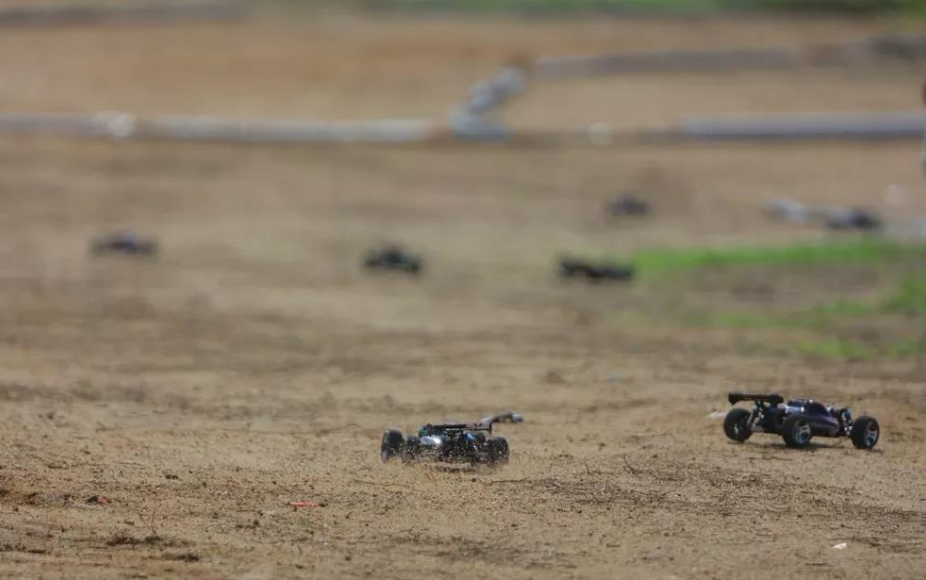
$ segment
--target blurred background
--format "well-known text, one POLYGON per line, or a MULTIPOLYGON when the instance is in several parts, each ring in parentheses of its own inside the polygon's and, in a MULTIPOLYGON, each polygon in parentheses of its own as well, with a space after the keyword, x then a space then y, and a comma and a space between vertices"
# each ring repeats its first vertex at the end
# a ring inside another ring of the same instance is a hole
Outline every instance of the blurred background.
MULTIPOLYGON (((666 263, 702 261, 705 253, 747 247, 775 252, 876 253, 880 273, 885 252, 916 253, 926 202, 919 158, 921 87, 926 50, 917 2, 817 1, 449 1, 127 2, 105 3, 2 1, 0 53, 5 230, 4 267, 16 281, 99 280, 104 295, 120 288, 109 276, 139 277, 136 266, 92 260, 85 251, 89 239, 115 231, 158 237, 166 250, 139 300, 170 298, 218 305, 232 300, 291 315, 292 300, 309 309, 338 310, 345 288, 405 303, 415 324, 431 324, 415 314, 446 301, 443 284, 482 298, 472 308, 509 310, 487 296, 524 286, 547 300, 560 256, 573 255, 637 264, 641 280, 666 263), (437 274, 410 292, 378 287, 356 267, 365 250, 388 241, 431 255, 437 274), (629 197, 645 203, 646 215, 625 216, 611 205, 629 197), (647 250, 691 254, 650 259, 647 250), (301 291, 307 286, 325 289, 328 300, 301 291), (225 284, 226 277, 255 286, 225 284)), ((818 283, 823 294, 793 290, 764 274, 751 298, 795 309, 882 291, 883 273, 827 296, 829 272, 818 283)), ((343 315, 369 323, 377 319, 349 304, 343 315)))

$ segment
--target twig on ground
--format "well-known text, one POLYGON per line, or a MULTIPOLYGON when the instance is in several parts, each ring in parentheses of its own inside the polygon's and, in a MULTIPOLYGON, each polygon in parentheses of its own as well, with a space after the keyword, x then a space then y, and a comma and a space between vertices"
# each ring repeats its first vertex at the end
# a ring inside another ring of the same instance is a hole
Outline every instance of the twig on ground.
POLYGON ((622 456, 624 464, 626 469, 631 475, 635 475, 635 477, 638 473, 630 464, 626 454, 623 454, 622 456))

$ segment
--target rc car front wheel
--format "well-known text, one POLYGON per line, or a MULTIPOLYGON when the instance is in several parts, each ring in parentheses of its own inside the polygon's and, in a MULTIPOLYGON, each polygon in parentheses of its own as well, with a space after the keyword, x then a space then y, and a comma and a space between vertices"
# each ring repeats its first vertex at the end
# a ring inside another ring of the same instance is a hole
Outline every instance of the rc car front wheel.
POLYGON ((785 443, 788 447, 797 448, 804 448, 808 446, 812 437, 812 430, 810 422, 807 417, 800 415, 792 415, 785 418, 782 424, 781 433, 785 443))
POLYGON ((507 464, 509 461, 509 447, 506 439, 499 437, 492 437, 486 440, 486 444, 488 453, 488 464, 495 465, 507 464))
POLYGON ((724 431, 727 437, 732 440, 738 442, 744 442, 749 439, 752 434, 752 430, 749 422, 751 415, 750 411, 740 408, 734 408, 729 411, 724 420, 724 431))
POLYGON ((400 431, 394 430, 386 430, 383 435, 381 446, 381 458, 383 462, 388 462, 389 460, 402 454, 405 444, 405 440, 403 435, 400 431))
POLYGON ((861 416, 853 422, 852 429, 850 435, 852 441, 855 447, 859 449, 871 449, 875 446, 879 439, 880 433, 879 424, 875 418, 867 416, 861 416))

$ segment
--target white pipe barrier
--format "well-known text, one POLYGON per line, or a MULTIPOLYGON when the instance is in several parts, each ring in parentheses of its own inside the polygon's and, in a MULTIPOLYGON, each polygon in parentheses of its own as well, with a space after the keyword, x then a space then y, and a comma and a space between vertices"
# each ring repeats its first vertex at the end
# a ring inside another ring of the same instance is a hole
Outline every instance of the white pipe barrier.
POLYGON ((139 118, 125 113, 101 113, 89 115, 41 113, 0 113, 0 134, 45 135, 96 138, 153 140, 289 143, 415 143, 438 137, 438 130, 432 121, 421 119, 393 119, 362 121, 331 121, 296 119, 237 119, 199 116, 174 116, 155 118, 139 118))
POLYGON ((202 21, 232 21, 244 19, 249 15, 249 7, 242 0, 223 1, 135 3, 125 4, 73 5, 54 5, 19 7, 0 9, 0 26, 18 27, 70 25, 106 23, 152 23, 202 21))
POLYGON ((583 129, 544 131, 471 132, 459 134, 426 119, 393 119, 362 121, 330 121, 295 119, 233 119, 214 117, 180 116, 153 118, 138 118, 124 113, 100 113, 92 115, 29 113, 0 113, 0 135, 38 135, 125 140, 167 140, 205 142, 305 144, 420 144, 453 141, 463 143, 506 143, 549 146, 609 146, 668 141, 770 141, 830 140, 853 141, 890 140, 920 140, 926 131, 926 113, 910 112, 787 114, 733 117, 691 118, 666 127, 635 130, 614 130, 609 124, 599 123, 583 129))
POLYGON ((926 114, 919 112, 886 112, 879 113, 801 114, 779 114, 759 117, 699 118, 683 120, 677 128, 670 129, 661 136, 672 138, 703 140, 851 140, 856 141, 922 139, 926 130, 926 114))
POLYGON ((811 66, 838 65, 892 59, 906 61, 916 61, 926 57, 926 38, 922 35, 884 35, 864 38, 855 42, 801 47, 742 48, 711 50, 667 50, 627 52, 612 52, 581 56, 543 57, 534 62, 532 71, 537 78, 552 80, 577 77, 616 74, 660 73, 671 72, 718 73, 742 70, 764 70, 811 66))

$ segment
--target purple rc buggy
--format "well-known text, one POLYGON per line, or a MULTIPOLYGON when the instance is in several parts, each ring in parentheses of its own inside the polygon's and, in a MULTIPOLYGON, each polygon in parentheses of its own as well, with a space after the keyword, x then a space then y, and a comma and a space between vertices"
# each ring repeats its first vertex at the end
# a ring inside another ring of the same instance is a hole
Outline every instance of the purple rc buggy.
POLYGON ((729 411, 724 420, 724 433, 733 441, 744 442, 757 430, 782 436, 786 445, 795 448, 804 448, 808 446, 813 436, 832 437, 849 437, 857 449, 872 449, 879 440, 880 432, 878 421, 871 416, 860 416, 854 420, 848 408, 828 407, 818 401, 802 398, 789 400, 786 404, 782 396, 774 394, 729 393, 728 400, 733 405, 742 401, 752 401, 754 405, 751 410, 735 407, 729 411))

